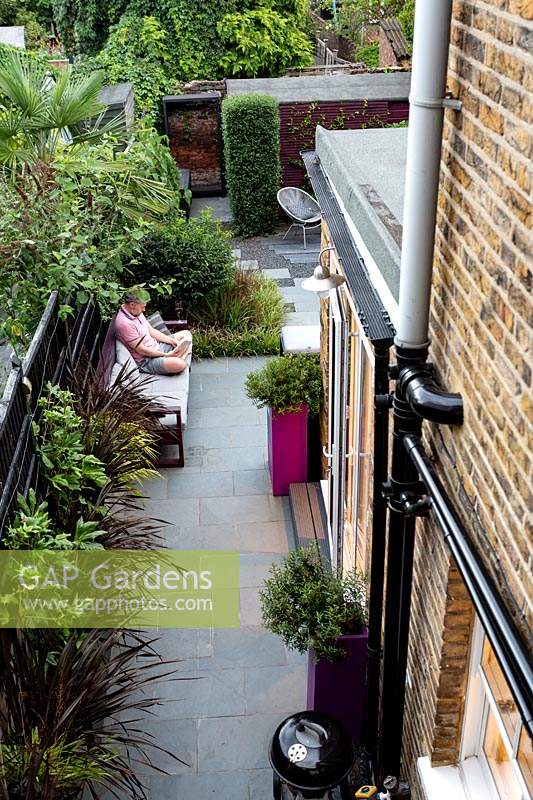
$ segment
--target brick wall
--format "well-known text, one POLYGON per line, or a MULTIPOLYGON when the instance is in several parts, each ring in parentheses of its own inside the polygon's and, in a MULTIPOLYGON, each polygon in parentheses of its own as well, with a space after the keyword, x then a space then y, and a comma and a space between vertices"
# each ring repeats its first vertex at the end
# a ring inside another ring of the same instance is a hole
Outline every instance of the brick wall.
MULTIPOLYGON (((533 0, 495 0, 491 2, 458 0, 454 4, 448 86, 463 102, 463 112, 446 111, 437 230, 431 325, 431 355, 445 387, 462 392, 465 404, 465 424, 459 430, 428 431, 428 443, 454 502, 506 604, 525 636, 532 621, 532 551, 527 516, 530 505, 532 449, 528 419, 531 409, 531 263, 533 240, 531 233, 531 183, 533 72, 533 0)), ((429 754, 434 764, 452 763, 458 758, 472 616, 472 609, 464 587, 446 552, 440 533, 425 522, 419 529, 415 569, 411 646, 409 665, 410 685, 406 699, 405 764, 416 798, 421 796, 416 777, 416 757, 429 754)))

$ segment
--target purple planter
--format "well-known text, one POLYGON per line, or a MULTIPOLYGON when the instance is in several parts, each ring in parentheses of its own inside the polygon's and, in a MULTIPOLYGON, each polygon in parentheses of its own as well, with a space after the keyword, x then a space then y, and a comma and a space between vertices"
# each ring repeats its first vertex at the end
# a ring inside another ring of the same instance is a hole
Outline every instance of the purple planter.
POLYGON ((284 414, 279 414, 268 407, 268 458, 274 496, 289 495, 289 483, 307 482, 307 434, 308 408, 306 404, 301 404, 299 412, 284 414))
POLYGON ((322 660, 314 663, 312 650, 309 654, 308 667, 307 709, 326 712, 343 722, 350 734, 355 745, 360 744, 362 739, 365 696, 365 678, 366 674, 368 633, 366 629, 362 634, 344 635, 338 639, 349 653, 345 661, 333 662, 322 660))

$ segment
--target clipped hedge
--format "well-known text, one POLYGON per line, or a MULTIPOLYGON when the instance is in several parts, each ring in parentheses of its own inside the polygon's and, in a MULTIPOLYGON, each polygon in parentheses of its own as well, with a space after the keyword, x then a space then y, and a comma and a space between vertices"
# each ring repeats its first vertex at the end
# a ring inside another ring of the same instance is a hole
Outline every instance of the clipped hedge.
POLYGON ((226 176, 229 192, 235 233, 244 237, 271 233, 277 226, 277 205, 276 194, 280 184, 279 105, 277 99, 257 94, 229 97, 223 102, 222 113, 226 176))

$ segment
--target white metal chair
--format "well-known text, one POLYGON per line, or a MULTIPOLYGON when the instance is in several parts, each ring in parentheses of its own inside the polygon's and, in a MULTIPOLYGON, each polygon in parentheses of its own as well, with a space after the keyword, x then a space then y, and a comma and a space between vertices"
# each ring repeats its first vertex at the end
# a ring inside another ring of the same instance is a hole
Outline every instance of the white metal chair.
POLYGON ((278 202, 283 210, 292 221, 291 225, 283 238, 285 239, 292 227, 297 226, 302 228, 304 243, 304 249, 306 249, 306 230, 320 226, 321 220, 321 214, 320 207, 315 199, 302 189, 294 187, 284 187, 278 191, 277 196, 278 202))

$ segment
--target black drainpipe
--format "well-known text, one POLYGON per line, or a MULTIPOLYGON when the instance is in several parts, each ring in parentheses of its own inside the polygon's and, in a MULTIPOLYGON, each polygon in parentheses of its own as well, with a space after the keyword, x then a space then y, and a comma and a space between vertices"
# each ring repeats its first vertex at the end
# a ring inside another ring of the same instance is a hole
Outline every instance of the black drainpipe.
POLYGON ((429 495, 431 512, 444 532, 444 539, 450 550, 466 585, 474 606, 501 666, 529 735, 533 737, 533 670, 529 652, 494 584, 471 544, 468 535, 452 505, 447 494, 430 461, 420 440, 409 435, 404 441, 405 447, 419 474, 429 495))
POLYGON ((378 735, 380 691, 380 675, 382 648, 382 621, 383 609, 387 503, 381 490, 388 474, 388 452, 390 396, 389 391, 389 345, 374 345, 374 441, 373 492, 369 610, 368 637, 368 654, 366 688, 365 730, 366 734, 366 747, 371 764, 375 763, 378 735))
POLYGON ((427 347, 411 349, 396 345, 396 364, 391 370, 391 377, 397 381, 393 402, 393 441, 390 480, 382 487, 389 504, 389 520, 387 554, 387 566, 379 743, 376 775, 381 783, 388 774, 398 777, 400 773, 409 633, 415 528, 416 517, 428 514, 427 498, 421 499, 418 472, 404 445, 405 437, 420 437, 423 419, 444 424, 460 424, 464 421, 461 395, 443 392, 437 386, 432 376, 431 366, 426 363, 427 347))

